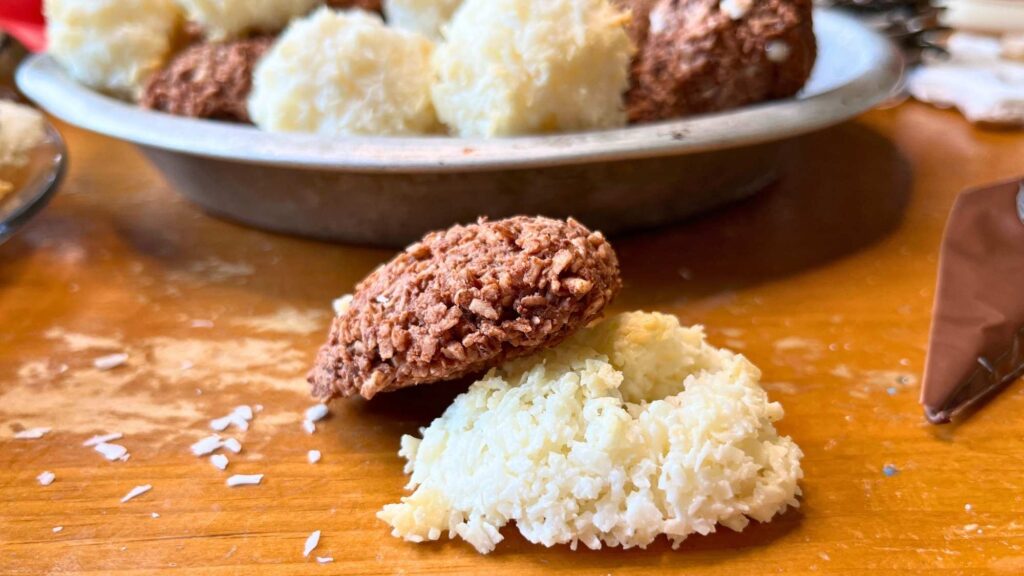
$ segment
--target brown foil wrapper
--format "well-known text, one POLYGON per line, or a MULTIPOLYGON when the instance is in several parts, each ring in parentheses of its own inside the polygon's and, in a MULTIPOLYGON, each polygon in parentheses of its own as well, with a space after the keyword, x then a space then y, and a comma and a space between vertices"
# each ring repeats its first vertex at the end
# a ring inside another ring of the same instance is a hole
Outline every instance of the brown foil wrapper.
POLYGON ((1024 181, 1015 181, 963 192, 954 205, 942 245, 937 290, 930 342, 921 396, 928 421, 937 424, 944 423, 986 400, 1024 374, 1024 181))

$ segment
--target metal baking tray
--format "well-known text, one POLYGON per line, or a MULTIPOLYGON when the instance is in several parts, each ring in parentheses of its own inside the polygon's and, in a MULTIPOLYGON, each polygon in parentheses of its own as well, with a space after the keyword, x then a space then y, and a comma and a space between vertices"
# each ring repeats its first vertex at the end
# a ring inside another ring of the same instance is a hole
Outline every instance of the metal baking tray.
POLYGON ((269 230, 349 243, 402 246, 426 232, 484 216, 499 217, 516 214, 571 215, 607 234, 662 225, 756 192, 777 176, 780 144, 792 137, 840 123, 878 104, 895 88, 901 75, 901 59, 888 41, 853 18, 833 11, 817 10, 814 17, 820 55, 811 80, 799 96, 721 113, 607 131, 485 140, 448 137, 364 137, 330 138, 314 135, 265 133, 252 127, 185 118, 149 111, 88 89, 73 81, 52 58, 41 54, 30 59, 18 70, 17 81, 22 91, 47 111, 68 123, 138 145, 174 188, 210 213, 269 230))

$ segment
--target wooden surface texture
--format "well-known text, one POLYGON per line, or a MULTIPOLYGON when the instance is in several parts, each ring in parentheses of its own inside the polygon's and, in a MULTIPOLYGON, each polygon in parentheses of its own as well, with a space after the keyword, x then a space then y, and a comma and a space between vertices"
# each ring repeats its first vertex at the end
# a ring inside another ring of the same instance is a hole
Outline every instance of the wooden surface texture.
POLYGON ((457 385, 422 388, 366 401, 337 402, 314 436, 301 430, 302 411, 311 405, 303 377, 330 323, 330 303, 391 254, 387 251, 330 245, 263 233, 208 217, 178 197, 133 147, 65 126, 72 164, 60 196, 39 218, 0 249, 0 574, 537 574, 684 573, 690 575, 793 574, 1024 574, 1024 385, 1017 384, 962 426, 937 428, 925 425, 917 401, 933 296, 938 243, 952 200, 962 188, 1024 174, 1024 135, 974 130, 957 115, 909 103, 796 141, 788 150, 783 180, 755 198, 671 228, 613 239, 623 264, 625 289, 613 308, 661 310, 706 326, 714 344, 740 350, 763 369, 765 385, 787 411, 779 430, 794 437, 805 452, 802 507, 767 524, 690 539, 676 552, 661 540, 647 550, 570 551, 529 545, 510 526, 497 552, 484 558, 462 541, 415 545, 393 539, 374 513, 403 494, 402 463, 396 455, 400 436, 432 421, 458 392, 457 385), (240 404, 262 405, 226 473, 189 453, 189 445, 210 432, 208 422, 240 404), (90 435, 120 431, 131 460, 111 463, 82 444, 90 435), (302 556, 303 542, 314 529, 323 531, 317 554, 335 559, 324 566, 302 556), (224 479, 231 473, 266 474, 261 486, 228 488, 224 479), (128 353, 127 364, 105 372, 94 367, 95 358, 128 353), (53 428, 42 440, 14 440, 15 432, 38 426, 53 428), (153 490, 125 504, 119 501, 134 486, 148 484, 153 490), (39 486, 35 477, 47 469, 57 476, 51 486, 39 486), (324 460, 312 466, 305 458, 308 450, 322 450, 324 460))

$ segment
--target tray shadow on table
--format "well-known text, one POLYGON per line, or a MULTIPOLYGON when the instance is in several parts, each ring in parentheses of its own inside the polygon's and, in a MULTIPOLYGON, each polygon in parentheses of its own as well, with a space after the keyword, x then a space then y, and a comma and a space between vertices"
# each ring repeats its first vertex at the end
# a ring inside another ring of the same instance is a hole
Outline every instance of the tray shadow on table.
POLYGON ((711 296, 797 275, 852 255, 882 241, 900 226, 910 199, 912 177, 908 163, 893 143, 868 127, 855 123, 850 123, 796 139, 786 145, 780 180, 754 197, 675 226, 614 239, 627 285, 620 303, 632 308, 630 284, 643 285, 644 307, 711 296))

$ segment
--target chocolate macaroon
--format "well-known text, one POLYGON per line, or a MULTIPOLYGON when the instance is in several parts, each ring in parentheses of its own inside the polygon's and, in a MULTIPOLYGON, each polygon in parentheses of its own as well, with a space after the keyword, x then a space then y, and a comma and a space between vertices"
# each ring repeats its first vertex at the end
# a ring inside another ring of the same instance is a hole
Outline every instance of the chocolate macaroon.
POLYGON ((274 41, 274 37, 263 36, 222 43, 198 43, 186 48, 148 82, 141 101, 143 107, 182 116, 243 122, 250 122, 247 106, 248 97, 252 87, 253 72, 258 61, 267 51, 274 41))
POLYGON ((817 53, 812 21, 812 0, 614 0, 618 5, 632 12, 633 20, 629 30, 638 48, 632 70, 633 84, 627 95, 627 109, 631 122, 646 122, 729 109, 761 101, 788 97, 797 93, 809 78, 817 53))
POLYGON ((357 8, 373 12, 381 12, 382 8, 382 0, 327 0, 325 3, 332 8, 337 9, 346 9, 357 8))
POLYGON ((617 257, 605 237, 573 220, 564 221, 538 217, 518 217, 494 222, 484 221, 429 234, 363 280, 342 308, 309 376, 314 396, 322 400, 359 394, 368 399, 379 393, 481 373, 509 359, 555 345, 599 316, 621 287, 617 257))

